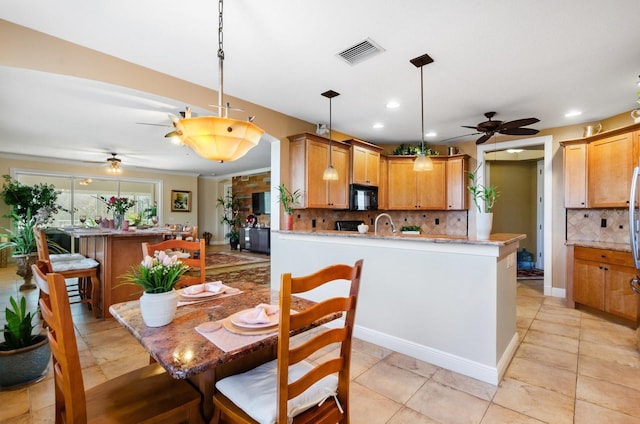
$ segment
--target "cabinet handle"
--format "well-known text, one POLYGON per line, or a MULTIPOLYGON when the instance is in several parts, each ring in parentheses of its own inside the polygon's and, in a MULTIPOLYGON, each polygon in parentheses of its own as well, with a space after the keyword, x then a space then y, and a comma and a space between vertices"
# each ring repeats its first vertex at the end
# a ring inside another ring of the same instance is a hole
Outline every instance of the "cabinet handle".
POLYGON ((603 270, 608 271, 608 268, 606 267, 603 268, 605 269, 603 270))

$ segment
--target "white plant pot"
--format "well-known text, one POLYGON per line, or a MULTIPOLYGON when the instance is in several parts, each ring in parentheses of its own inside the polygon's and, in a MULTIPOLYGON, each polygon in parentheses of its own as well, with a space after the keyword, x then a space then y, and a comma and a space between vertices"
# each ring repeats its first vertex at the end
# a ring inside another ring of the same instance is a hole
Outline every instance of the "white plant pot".
POLYGON ((144 323, 149 327, 160 327, 169 324, 174 319, 177 308, 178 298, 178 294, 174 289, 169 292, 152 294, 150 293, 144 293, 140 299, 140 309, 144 323))
POLYGON ((492 228, 493 214, 491 213, 482 213, 478 212, 480 213, 476 213, 476 236, 478 240, 488 240, 491 233, 492 228))

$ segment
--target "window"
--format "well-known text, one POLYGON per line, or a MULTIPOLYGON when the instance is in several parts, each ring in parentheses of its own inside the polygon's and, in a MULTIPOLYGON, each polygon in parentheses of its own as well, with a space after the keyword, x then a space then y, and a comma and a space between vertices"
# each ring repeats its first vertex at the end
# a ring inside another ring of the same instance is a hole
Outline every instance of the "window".
POLYGON ((161 185, 161 181, 127 180, 120 180, 39 174, 20 171, 15 174, 14 178, 24 184, 31 185, 39 183, 53 184, 57 190, 61 192, 58 197, 58 202, 64 209, 54 216, 51 226, 58 227, 73 225, 80 225, 79 216, 86 216, 86 224, 94 225, 96 216, 100 216, 104 218, 111 218, 111 214, 107 213, 105 203, 98 199, 101 196, 108 199, 112 196, 122 196, 135 199, 137 203, 132 209, 128 210, 126 218, 134 214, 138 214, 145 219, 145 211, 150 210, 154 204, 158 202, 161 185))

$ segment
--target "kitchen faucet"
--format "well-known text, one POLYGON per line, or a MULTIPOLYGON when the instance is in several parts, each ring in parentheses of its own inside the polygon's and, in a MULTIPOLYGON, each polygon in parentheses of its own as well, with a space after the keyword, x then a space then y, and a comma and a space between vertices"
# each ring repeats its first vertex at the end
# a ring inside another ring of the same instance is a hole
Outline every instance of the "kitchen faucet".
POLYGON ((381 213, 376 217, 374 225, 374 235, 377 235, 378 224, 378 220, 385 215, 388 219, 391 226, 392 233, 396 232, 395 224, 394 226, 392 219, 390 215, 386 213, 381 213))

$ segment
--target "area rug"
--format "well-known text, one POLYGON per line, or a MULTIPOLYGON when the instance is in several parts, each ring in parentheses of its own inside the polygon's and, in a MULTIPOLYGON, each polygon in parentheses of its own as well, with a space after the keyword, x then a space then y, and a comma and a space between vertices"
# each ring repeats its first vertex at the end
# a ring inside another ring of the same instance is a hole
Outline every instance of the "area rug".
POLYGON ((226 284, 231 284, 235 287, 243 288, 241 283, 249 282, 267 286, 270 286, 270 264, 255 264, 236 268, 232 270, 228 271, 224 269, 219 269, 207 270, 207 280, 219 280, 226 284))
POLYGON ((544 270, 535 268, 530 268, 528 269, 518 269, 517 272, 517 279, 523 279, 521 280, 530 279, 543 279, 544 277, 544 270))
POLYGON ((259 257, 241 254, 242 253, 222 252, 211 252, 206 255, 206 269, 223 268, 223 267, 234 266, 257 263, 269 262, 270 258, 267 256, 263 257, 259 257))

